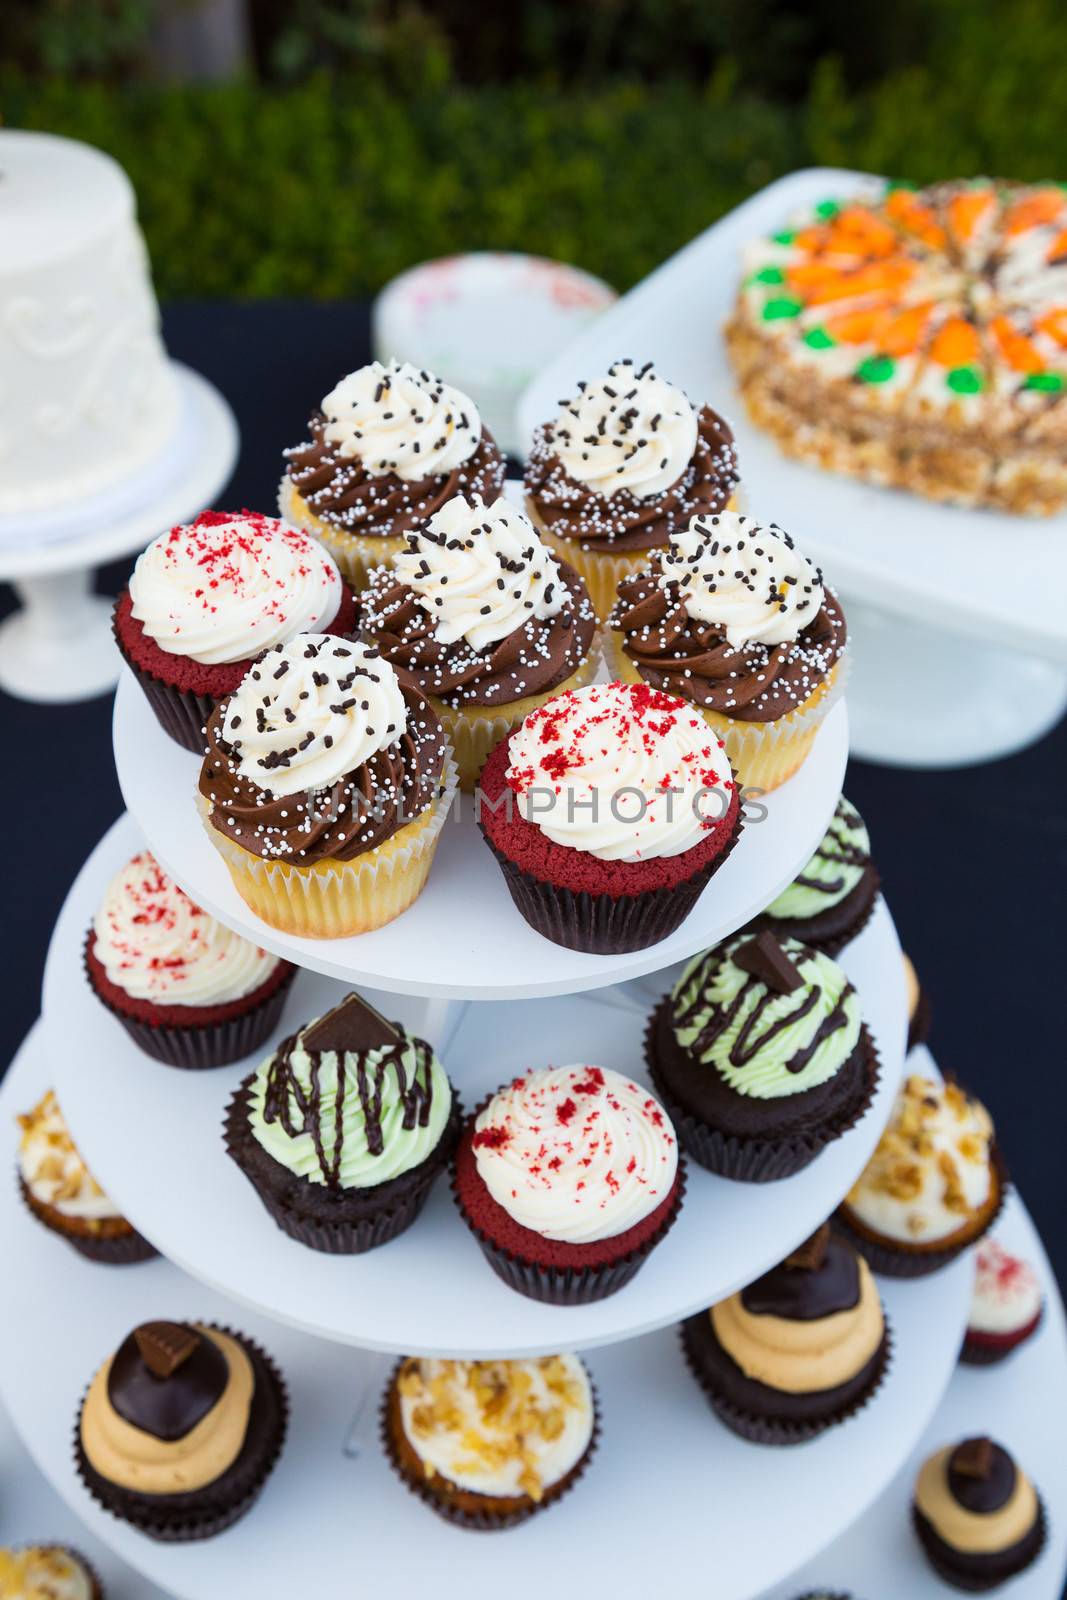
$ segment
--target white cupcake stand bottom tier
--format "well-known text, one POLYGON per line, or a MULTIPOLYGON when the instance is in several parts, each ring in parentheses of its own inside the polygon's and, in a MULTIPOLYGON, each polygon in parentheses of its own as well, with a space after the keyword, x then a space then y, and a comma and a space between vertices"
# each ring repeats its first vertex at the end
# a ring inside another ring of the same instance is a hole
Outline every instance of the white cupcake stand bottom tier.
MULTIPOLYGON (((543 1600, 546 1575, 553 1574, 566 1595, 616 1594, 620 1600, 661 1592, 665 1573, 683 1574, 719 1600, 750 1600, 814 1557, 877 1501, 932 1420, 951 1377, 970 1296, 972 1264, 967 1258, 926 1282, 881 1284, 895 1339, 893 1366, 879 1395, 857 1416, 805 1447, 776 1450, 746 1444, 717 1423, 683 1363, 673 1327, 594 1352, 588 1359, 602 1407, 603 1438, 585 1479, 560 1505, 498 1539, 458 1530, 439 1520, 395 1479, 377 1443, 378 1404, 393 1358, 307 1337, 208 1290, 162 1260, 120 1270, 88 1264, 35 1223, 10 1185, 0 1187, 0 1246, 15 1314, 0 1319, 0 1389, 14 1421, 47 1478, 99 1539, 178 1600, 231 1600, 254 1584, 257 1600, 289 1600, 327 1582, 369 1594, 417 1594, 430 1587, 450 1600, 497 1600, 504 1574, 510 1600, 543 1600), (187 1547, 159 1546, 100 1510, 74 1472, 72 1423, 90 1375, 137 1322, 154 1317, 217 1319, 247 1332, 275 1354, 289 1385, 293 1419, 287 1447, 257 1507, 220 1538, 187 1547)), ((1067 1526, 1067 1487, 1034 1438, 1062 1393, 1067 1358, 1060 1307, 1049 1279, 1050 1310, 1045 1328, 1021 1367, 1039 1360, 1046 1384, 1011 1386, 1014 1416, 998 1404, 1004 1380, 984 1373, 988 1406, 977 1408, 970 1425, 999 1433, 1032 1465, 1050 1504, 1054 1530, 1067 1526)), ((51 1065, 41 1029, 33 1030, 0 1091, 0 1126, 33 1102, 51 1081, 51 1065)), ((884 1535, 878 1513, 869 1513, 882 1541, 909 1560, 908 1532, 894 1503, 884 1535)), ((170 1196, 175 1210, 193 1202, 188 1187, 170 1196)), ((1058 1542, 1041 1569, 1047 1576, 1063 1554, 1058 1542)), ((894 1585, 872 1590, 868 1600, 903 1592, 894 1585)), ((1038 1245, 1019 1210, 1031 1256, 1038 1245)), ((146 1128, 145 1142, 162 1145, 163 1135, 146 1128)), ((849 1584, 863 1595, 861 1571, 849 1584)), ((1030 1593, 1052 1598, 1052 1584, 1030 1593)))
MULTIPOLYGON (((690 1163, 686 1199, 676 1226, 623 1291, 594 1305, 561 1308, 529 1301, 498 1281, 455 1209, 445 1177, 439 1180, 423 1215, 403 1237, 361 1257, 321 1255, 291 1240, 276 1227, 250 1184, 224 1150, 221 1130, 225 1109, 237 1084, 268 1051, 233 1067, 201 1072, 177 1071, 145 1056, 90 990, 81 965, 84 939, 109 876, 140 847, 136 828, 124 817, 104 837, 74 884, 57 924, 46 967, 43 1030, 57 1092, 76 1138, 93 1170, 131 1221, 179 1267, 244 1304, 308 1332, 371 1348, 432 1354, 517 1355, 604 1344, 662 1327, 728 1294, 781 1259, 830 1214, 864 1165, 886 1119, 903 1066, 905 1000, 899 947, 889 913, 880 902, 873 921, 843 956, 881 1054, 882 1076, 875 1102, 860 1123, 795 1178, 764 1186, 729 1183, 690 1163)), ((595 1062, 644 1078, 642 1041, 647 1015, 672 976, 662 972, 654 982, 564 999, 470 1005, 443 1059, 467 1109, 516 1073, 542 1062, 595 1062)), ((335 982, 305 971, 295 978, 277 1039, 326 1010, 347 991, 335 982)), ((412 1025, 408 996, 372 996, 386 1013, 412 1025)))

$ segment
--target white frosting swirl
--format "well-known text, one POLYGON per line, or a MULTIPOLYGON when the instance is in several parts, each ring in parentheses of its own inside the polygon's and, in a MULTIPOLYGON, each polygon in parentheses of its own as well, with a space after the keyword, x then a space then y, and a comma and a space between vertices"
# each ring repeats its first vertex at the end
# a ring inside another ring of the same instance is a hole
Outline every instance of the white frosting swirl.
POLYGON ((147 850, 134 857, 111 880, 95 919, 93 952, 104 967, 108 980, 133 998, 169 1005, 202 1007, 236 1001, 261 986, 278 966, 278 958, 240 937, 195 904, 166 873, 147 850))
POLYGON ((481 418, 473 402, 460 391, 410 364, 392 361, 387 365, 375 362, 348 375, 323 399, 321 408, 326 420, 324 437, 342 459, 358 459, 367 473, 376 477, 392 474, 407 482, 449 474, 474 455, 482 434, 481 418))
POLYGON ((728 808, 734 779, 724 750, 699 712, 684 702, 644 686, 614 682, 566 692, 529 714, 511 739, 507 781, 516 794, 520 813, 555 843, 590 853, 601 859, 633 862, 681 854, 699 844, 728 808))
POLYGON ((582 1065, 533 1069, 496 1094, 475 1120, 474 1151, 478 1172, 495 1201, 519 1224, 544 1237, 573 1244, 588 1244, 620 1235, 638 1224, 667 1199, 676 1178, 678 1155, 674 1129, 666 1113, 648 1090, 611 1069, 582 1065))
POLYGON ((120 1213, 91 1175, 73 1143, 54 1092, 50 1089, 33 1110, 18 1119, 22 1131, 18 1154, 19 1170, 24 1183, 38 1202, 51 1207, 65 1216, 82 1220, 108 1220, 118 1218, 120 1213))
POLYGON ((982 1241, 977 1250, 976 1278, 968 1324, 972 1331, 997 1335, 1014 1333, 1035 1321, 1042 1308, 1042 1290, 1037 1274, 1028 1262, 1011 1254, 995 1239, 982 1241))
POLYGON ((482 650, 507 637, 530 619, 546 620, 562 612, 569 600, 555 561, 522 511, 500 498, 490 506, 456 495, 420 529, 408 535, 408 549, 394 560, 397 577, 413 592, 422 608, 436 621, 436 635, 445 644, 464 639, 476 650, 482 650))
POLYGON ((790 536, 774 524, 763 526, 736 512, 726 510, 693 518, 685 529, 672 534, 662 557, 660 587, 676 584, 690 618, 724 627, 729 644, 737 649, 754 642, 769 646, 792 641, 815 619, 823 603, 823 586, 820 572, 795 546, 790 536))
POLYGON ((330 555, 312 537, 273 518, 246 513, 221 521, 201 521, 174 528, 155 539, 139 557, 129 583, 133 615, 162 650, 208 665, 243 661, 302 632, 319 630, 334 622, 343 595, 340 574, 330 555))
POLYGON ((563 402, 553 424, 551 446, 569 476, 607 498, 625 488, 637 499, 649 499, 677 482, 691 462, 698 440, 698 417, 685 393, 653 372, 651 362, 638 369, 632 360, 619 360, 602 377, 581 385, 577 397, 563 402))
POLYGON ((236 774, 276 797, 328 787, 401 738, 406 727, 407 713, 397 673, 372 647, 326 635, 310 633, 270 651, 248 674, 226 703, 222 732, 236 774))

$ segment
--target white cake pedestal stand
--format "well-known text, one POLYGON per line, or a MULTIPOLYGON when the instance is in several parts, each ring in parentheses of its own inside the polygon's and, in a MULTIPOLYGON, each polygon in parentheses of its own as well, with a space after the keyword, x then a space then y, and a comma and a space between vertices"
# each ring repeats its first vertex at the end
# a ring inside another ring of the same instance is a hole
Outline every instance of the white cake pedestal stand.
POLYGON ((92 594, 93 571, 104 563, 140 550, 157 532, 200 511, 227 482, 236 459, 239 439, 236 421, 226 400, 209 381, 180 363, 172 363, 182 402, 182 415, 171 440, 161 454, 129 480, 60 511, 0 520, 0 579, 13 583, 21 608, 0 624, 0 686, 13 696, 42 703, 79 701, 102 694, 115 687, 121 662, 111 636, 112 601, 92 594))

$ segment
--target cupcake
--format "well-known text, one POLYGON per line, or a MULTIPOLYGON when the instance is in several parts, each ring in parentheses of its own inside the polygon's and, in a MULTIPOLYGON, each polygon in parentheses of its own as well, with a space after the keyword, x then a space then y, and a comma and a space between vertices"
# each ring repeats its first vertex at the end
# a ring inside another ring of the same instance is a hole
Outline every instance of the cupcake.
POLYGON ((195 904, 146 851, 142 851, 117 872, 106 891, 84 947, 86 972, 92 990, 144 1053, 171 1066, 188 1069, 214 1068, 242 1058, 260 1046, 277 1027, 296 968, 239 936, 195 904))
POLYGON ((807 758, 819 727, 842 686, 847 629, 842 608, 816 568, 777 525, 762 526, 734 511, 717 511, 696 516, 673 532, 665 549, 653 553, 646 566, 622 579, 609 621, 611 657, 616 675, 628 681, 642 681, 696 705, 725 746, 740 786, 769 791, 786 781, 807 758))
POLYGON ((735 1432, 757 1444, 784 1445, 806 1442, 859 1411, 879 1387, 888 1365, 890 1342, 880 1298, 868 1265, 849 1244, 824 1226, 781 1264, 738 1293, 682 1323, 682 1343, 687 1362, 720 1419, 735 1432))
POLYGON ((17 1116, 21 1132, 18 1153, 19 1191, 24 1202, 36 1219, 89 1260, 107 1264, 129 1264, 149 1259, 158 1253, 122 1216, 93 1177, 75 1147, 53 1091, 49 1090, 30 1112, 17 1116))
POLYGON ((97 1575, 83 1557, 64 1547, 53 1545, 39 1545, 20 1548, 0 1548, 0 1596, 5 1600, 104 1600, 104 1589, 97 1575))
POLYGON ((1043 1505, 1031 1482, 1006 1449, 988 1438, 973 1438, 937 1451, 923 1464, 916 1483, 913 1507, 913 1522, 924 1553, 941 1580, 967 1593, 993 1590, 1031 1566, 1039 1556, 1046 1540, 1046 1520, 1043 1505))
POLYGON ((261 514, 205 511, 189 526, 176 526, 153 541, 139 557, 128 584, 116 601, 113 626, 119 648, 165 731, 184 748, 202 756, 205 724, 214 707, 240 684, 253 660, 265 649, 311 630, 349 636, 357 625, 356 603, 331 557, 305 533, 261 514))
POLYGON ((827 955, 764 930, 756 936, 744 932, 693 959, 653 1014, 646 1036, 646 1054, 653 1082, 675 1122, 685 1150, 709 1170, 739 1181, 762 1182, 788 1177, 801 1170, 860 1119, 870 1104, 879 1073, 876 1051, 861 1016, 859 998, 843 971, 827 955))
POLYGON ((284 518, 320 539, 358 592, 366 587, 372 568, 391 561, 404 549, 405 537, 459 493, 491 503, 503 491, 507 465, 471 399, 426 371, 393 361, 385 365, 375 362, 350 373, 326 396, 308 423, 309 441, 286 451, 287 469, 281 484, 279 504, 284 518))
POLYGON ((555 418, 536 431, 525 474, 526 503, 531 519, 554 551, 583 575, 599 619, 604 620, 613 606, 618 584, 645 566, 651 551, 664 548, 672 534, 700 513, 719 513, 732 504, 738 476, 733 435, 725 421, 707 405, 696 410, 681 390, 658 375, 649 362, 639 368, 632 360, 618 360, 603 376, 579 385, 577 395, 562 402, 555 418))
POLYGON ((645 686, 611 683, 568 691, 529 714, 515 731, 495 748, 482 772, 477 820, 502 870, 517 909, 537 933, 575 950, 608 954, 645 948, 666 938, 686 919, 708 882, 728 856, 741 830, 741 808, 728 760, 700 717, 682 702, 645 686))
POLYGON ((598 1428, 595 1394, 588 1373, 577 1356, 567 1354, 528 1359, 475 1361, 408 1358, 395 1368, 384 1396, 381 1420, 382 1440, 389 1461, 407 1487, 448 1522, 470 1529, 493 1530, 513 1527, 558 1501, 582 1475, 595 1448, 598 1428))
POLYGON ((916 1045, 927 1042, 931 1030, 932 1012, 928 994, 919 981, 914 967, 908 956, 902 952, 902 960, 904 968, 908 1018, 907 1049, 909 1053, 916 1045))
POLYGON ((548 552, 524 514, 502 498, 489 506, 457 495, 426 523, 410 533, 392 568, 377 568, 364 599, 364 635, 374 641, 405 684, 411 684, 427 698, 452 743, 463 790, 472 792, 489 751, 532 711, 557 693, 589 683, 600 665, 595 618, 582 579, 548 552))
POLYGON ((266 651, 239 687, 208 719, 206 755, 199 781, 202 810, 211 841, 221 853, 239 894, 263 921, 286 932, 309 937, 343 937, 380 927, 408 908, 422 890, 455 789, 456 771, 440 723, 418 691, 402 687, 395 671, 372 647, 316 633, 266 651))
POLYGON ((1043 1296, 1039 1279, 1030 1263, 1009 1253, 996 1239, 986 1238, 976 1251, 976 1279, 961 1358, 967 1364, 984 1366, 998 1364, 1032 1337, 1039 1327, 1043 1313, 1043 1296))
POLYGON ((674 1223, 683 1198, 684 1178, 672 1124, 648 1090, 612 1070, 587 1065, 531 1069, 484 1102, 462 1131, 456 1157, 454 1194, 462 1216, 476 1236, 489 1263, 506 1284, 533 1299, 554 1304, 583 1304, 609 1296, 627 1284, 674 1223))
POLYGON ((869 836, 859 813, 842 794, 825 835, 803 870, 784 891, 771 902, 753 926, 770 929, 780 940, 790 937, 834 957, 859 934, 873 913, 880 879, 871 859, 869 836))
POLYGON ((838 1220, 877 1272, 896 1277, 922 1277, 948 1264, 989 1230, 1002 1205, 1008 1178, 987 1110, 957 1085, 912 1074, 900 1089, 891 1119, 871 1159, 839 1210, 838 1220))
POLYGON ((454 1148, 459 1112, 449 1080, 430 1046, 381 1016, 356 994, 350 994, 334 1009, 288 1038, 238 1089, 228 1109, 225 1130, 226 1147, 279 1227, 291 1237, 314 1249, 337 1254, 363 1253, 397 1236, 414 1222, 454 1148))
POLYGON ((87 1490, 103 1508, 148 1536, 163 1542, 190 1542, 222 1532, 248 1511, 259 1495, 281 1451, 286 1431, 288 1406, 284 1384, 271 1359, 249 1338, 212 1324, 154 1321, 136 1327, 94 1376, 82 1404, 75 1439, 76 1464, 87 1490))

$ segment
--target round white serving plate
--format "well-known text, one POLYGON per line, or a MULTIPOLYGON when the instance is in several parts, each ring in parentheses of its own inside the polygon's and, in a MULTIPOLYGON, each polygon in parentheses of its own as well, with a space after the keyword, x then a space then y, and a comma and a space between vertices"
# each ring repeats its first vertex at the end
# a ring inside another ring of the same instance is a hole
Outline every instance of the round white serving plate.
MULTIPOLYGON (((47 1477, 95 1534, 178 1600, 230 1600, 246 1593, 253 1573, 258 1600, 288 1600, 316 1589, 351 1588, 382 1595, 461 1591, 466 1600, 497 1600, 504 1571, 509 1600, 542 1600, 547 1573, 565 1573, 564 1592, 639 1600, 662 1591, 665 1571, 705 1584, 713 1560, 715 1600, 749 1600, 813 1555, 876 1499, 931 1418, 949 1380, 969 1303, 972 1267, 968 1258, 921 1284, 882 1284, 896 1343, 893 1367, 880 1394, 860 1415, 806 1446, 778 1451, 746 1444, 717 1424, 684 1365, 673 1328, 597 1352, 589 1360, 604 1416, 600 1451, 580 1485, 559 1506, 492 1540, 444 1524, 396 1480, 377 1446, 377 1407, 391 1359, 318 1341, 271 1323, 195 1283, 164 1261, 120 1269, 88 1264, 35 1223, 9 1185, 0 1186, 0 1248, 16 1314, 0 1318, 0 1389, 18 1428, 47 1477), (73 1466, 70 1430, 90 1375, 136 1323, 155 1316, 217 1320, 246 1331, 273 1353, 284 1372, 292 1402, 291 1431, 285 1451, 258 1504, 244 1520, 217 1539, 186 1547, 158 1545, 104 1513, 83 1489, 73 1466), (622 1534, 628 1517, 640 1530, 632 1539, 622 1534)), ((44 1090, 50 1065, 34 1030, 0 1091, 0 1127, 44 1090)), ((186 1209, 194 1191, 188 1185, 168 1195, 172 1210, 186 1209)), ((416 1296, 409 1330, 417 1342, 425 1332, 416 1296)), ((159 1151, 168 1140, 161 1129, 145 1138, 159 1151)))
POLYGON ((683 386, 695 403, 708 402, 728 415, 737 443, 747 510, 787 527, 843 596, 852 629, 857 671, 851 687, 854 753, 907 766, 941 766, 992 758, 1039 738, 1067 706, 1067 624, 1057 584, 1049 579, 1067 538, 1067 513, 1048 520, 946 506, 903 491, 882 489, 790 460, 749 420, 737 390, 721 332, 734 304, 744 244, 782 226, 791 213, 822 199, 851 194, 873 181, 867 174, 834 169, 806 169, 777 180, 710 227, 608 310, 536 377, 521 399, 519 414, 526 442, 538 424, 555 415, 559 397, 621 356, 655 360, 665 376, 683 386), (865 657, 880 650, 885 632, 893 639, 888 677, 878 666, 865 672, 865 657), (883 628, 870 627, 851 601, 877 612, 883 628), (896 623, 909 625, 893 640, 896 623))
MULTIPOLYGON (((862 1169, 887 1118, 903 1064, 905 1003, 901 957, 892 921, 884 905, 843 957, 881 1052, 883 1070, 877 1098, 865 1118, 796 1177, 768 1185, 731 1184, 689 1163, 687 1195, 677 1223, 631 1284, 611 1298, 581 1308, 541 1305, 513 1292, 497 1279, 457 1212, 443 1177, 414 1227, 387 1246, 358 1257, 335 1257, 307 1249, 280 1232, 223 1146, 221 1124, 233 1090, 264 1054, 232 1067, 194 1073, 168 1068, 142 1054, 89 988, 82 969, 83 942, 106 882, 139 845, 134 824, 123 818, 105 836, 75 882, 57 924, 46 964, 42 1035, 53 1078, 74 1135, 96 1175, 131 1221, 174 1263, 212 1287, 281 1321, 336 1341, 413 1354, 524 1355, 619 1341, 664 1325, 724 1297, 779 1261, 831 1213, 862 1169)), ((552 1061, 599 1062, 644 1080, 641 1035, 658 992, 651 985, 636 992, 469 1007, 443 1056, 467 1109, 522 1069, 552 1061)), ((344 990, 334 982, 306 973, 297 976, 277 1038, 337 1003, 344 990)), ((412 1002, 374 994, 374 1002, 410 1026, 418 1026, 412 1002)))

